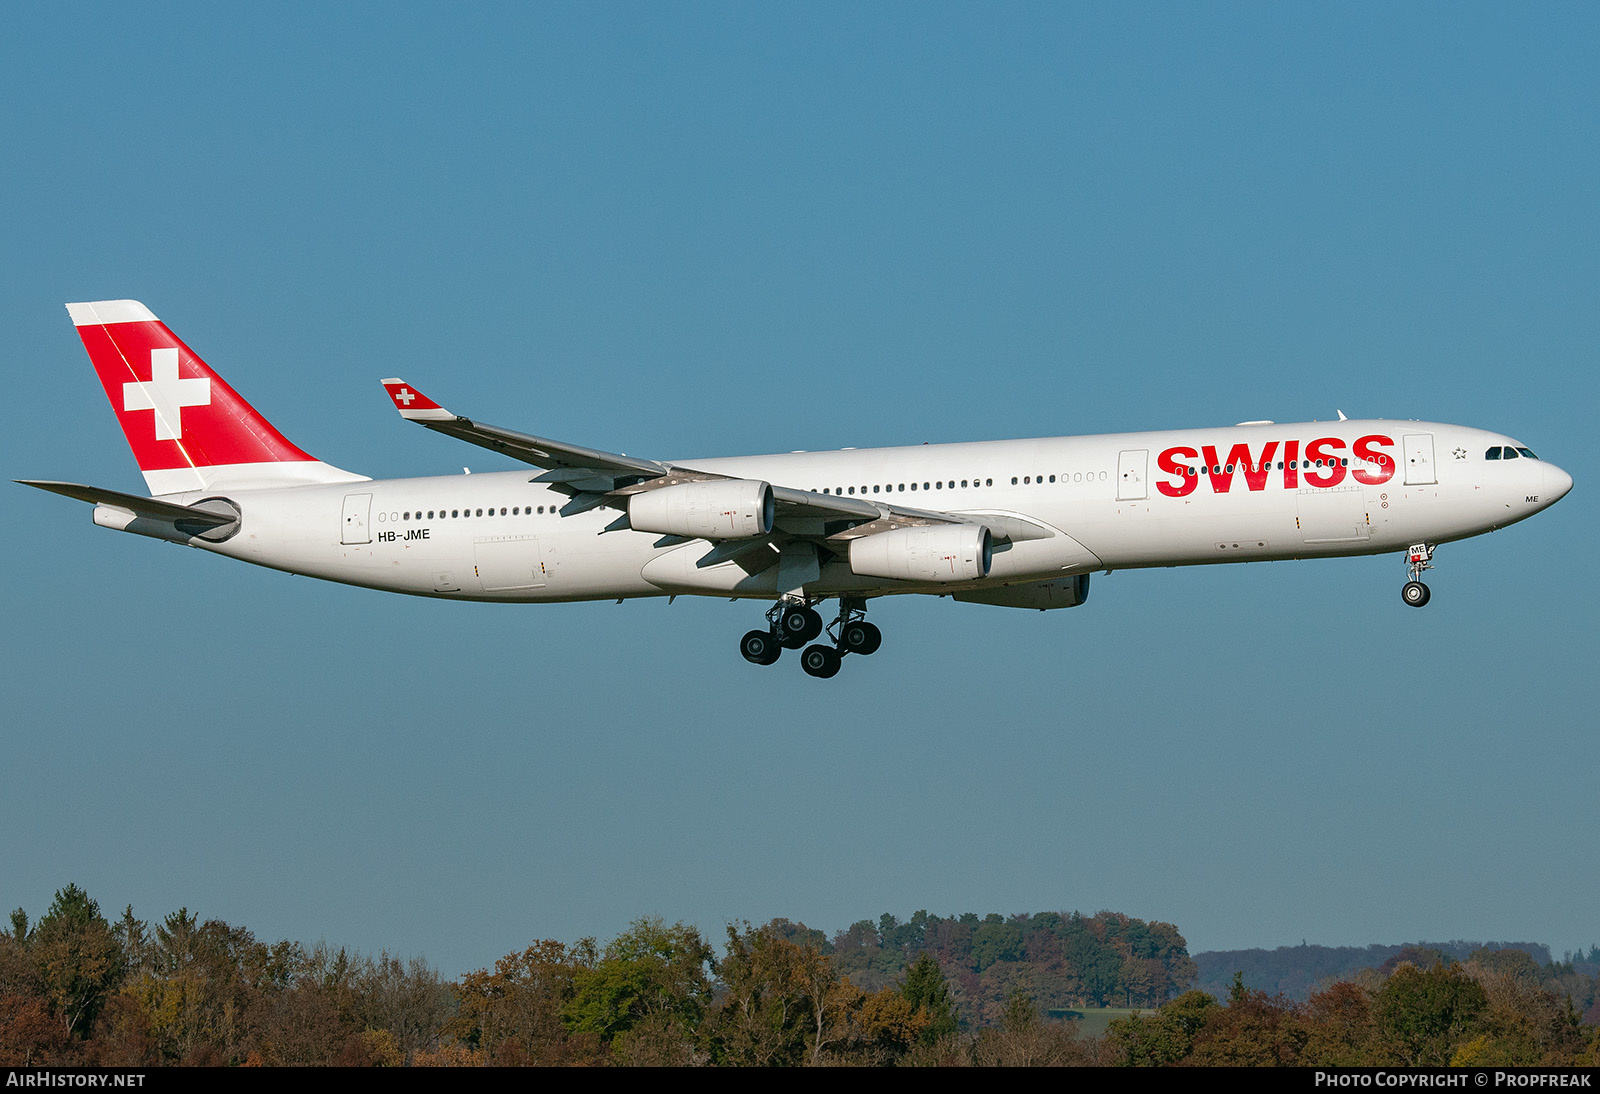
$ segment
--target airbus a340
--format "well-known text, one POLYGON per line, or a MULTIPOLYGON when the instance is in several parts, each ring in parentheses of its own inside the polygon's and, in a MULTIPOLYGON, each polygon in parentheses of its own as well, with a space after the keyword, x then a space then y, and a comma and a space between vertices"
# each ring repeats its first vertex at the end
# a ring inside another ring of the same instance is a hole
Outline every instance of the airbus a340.
POLYGON ((151 497, 50 480, 25 483, 91 503, 94 523, 327 580, 428 597, 515 602, 572 601, 688 594, 772 601, 765 626, 744 634, 739 651, 753 664, 768 665, 795 648, 807 674, 830 678, 845 655, 874 653, 882 635, 864 616, 870 598, 914 592, 1014 608, 1062 609, 1085 602, 1091 572, 1140 567, 1406 552, 1405 604, 1422 607, 1431 595, 1420 579, 1439 544, 1500 529, 1552 505, 1571 489, 1571 477, 1510 437, 1478 429, 1416 421, 1250 422, 1224 428, 661 461, 605 452, 503 429, 449 412, 400 378, 382 381, 401 417, 539 469, 379 481, 330 466, 293 445, 139 302, 123 300, 66 305, 147 482, 151 497), (817 605, 837 598, 838 616, 825 626, 817 605))

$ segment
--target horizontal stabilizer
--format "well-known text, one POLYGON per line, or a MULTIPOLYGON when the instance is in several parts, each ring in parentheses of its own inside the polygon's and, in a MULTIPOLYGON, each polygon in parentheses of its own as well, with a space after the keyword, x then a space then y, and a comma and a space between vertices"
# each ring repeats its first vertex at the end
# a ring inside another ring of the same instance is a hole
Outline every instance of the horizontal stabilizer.
POLYGON ((27 485, 92 504, 109 506, 125 510, 138 517, 169 522, 182 521, 210 527, 218 527, 236 522, 239 518, 237 513, 227 514, 86 485, 43 480, 13 480, 20 484, 27 485))

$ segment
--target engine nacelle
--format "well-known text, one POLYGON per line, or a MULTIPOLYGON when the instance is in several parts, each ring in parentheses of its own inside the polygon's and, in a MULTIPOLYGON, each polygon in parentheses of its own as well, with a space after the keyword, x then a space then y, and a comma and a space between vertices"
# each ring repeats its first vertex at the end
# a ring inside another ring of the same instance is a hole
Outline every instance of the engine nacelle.
POLYGON ((1045 610, 1078 606, 1086 601, 1089 591, 1090 575, 1085 573, 1051 580, 997 588, 958 592, 951 594, 958 601, 1028 609, 1045 610))
POLYGON ((707 482, 685 483, 631 495, 628 508, 629 524, 634 530, 704 539, 731 539, 764 535, 772 530, 774 518, 774 497, 769 483, 753 480, 718 480, 707 482))
POLYGON ((858 575, 922 582, 957 582, 981 579, 989 573, 992 550, 992 540, 988 529, 980 525, 960 525, 912 526, 850 540, 849 562, 852 572, 858 575))

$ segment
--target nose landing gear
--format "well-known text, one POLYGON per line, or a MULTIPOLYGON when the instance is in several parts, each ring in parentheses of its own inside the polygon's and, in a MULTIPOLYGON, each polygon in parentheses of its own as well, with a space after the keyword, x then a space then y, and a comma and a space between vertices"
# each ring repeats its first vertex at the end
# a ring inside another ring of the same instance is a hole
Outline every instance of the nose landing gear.
POLYGON ((1431 600, 1431 592, 1428 586, 1420 580, 1422 572, 1432 567, 1431 559, 1434 549, 1434 545, 1424 543, 1411 546, 1408 550, 1407 557, 1409 579, 1402 588, 1402 600, 1409 606, 1421 608, 1431 600))

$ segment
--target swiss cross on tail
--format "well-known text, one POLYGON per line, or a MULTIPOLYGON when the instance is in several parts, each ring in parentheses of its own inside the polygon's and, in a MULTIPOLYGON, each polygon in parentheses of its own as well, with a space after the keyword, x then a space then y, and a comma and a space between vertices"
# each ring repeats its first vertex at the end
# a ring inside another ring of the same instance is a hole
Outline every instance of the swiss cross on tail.
POLYGON ((68 310, 152 494, 159 495, 217 487, 357 480, 361 478, 320 463, 286 439, 144 305, 128 299, 67 304, 68 310))
POLYGON ((124 411, 153 410, 155 440, 179 440, 182 436, 181 411, 183 407, 209 406, 211 402, 210 381, 207 377, 179 378, 179 351, 175 348, 155 348, 150 351, 151 378, 148 382, 132 381, 122 384, 124 411))

